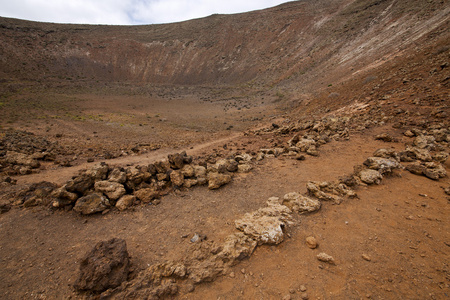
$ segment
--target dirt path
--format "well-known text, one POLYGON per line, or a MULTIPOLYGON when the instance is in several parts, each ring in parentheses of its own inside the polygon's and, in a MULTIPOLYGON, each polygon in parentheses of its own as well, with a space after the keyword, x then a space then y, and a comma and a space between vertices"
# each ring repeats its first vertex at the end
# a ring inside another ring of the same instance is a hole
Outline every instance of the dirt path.
MULTIPOLYGON (((141 164, 143 165, 152 163, 159 160, 167 159, 167 155, 172 153, 185 151, 190 155, 197 155, 206 149, 235 139, 243 135, 240 133, 234 133, 229 136, 193 146, 189 149, 178 149, 166 148, 139 155, 135 155, 125 156, 109 160, 105 159, 100 161, 113 165, 121 165, 123 166, 128 165, 141 164)), ((30 184, 42 181, 47 181, 62 184, 78 173, 78 171, 89 168, 99 163, 99 161, 95 162, 89 163, 82 163, 82 164, 70 167, 57 167, 56 169, 49 167, 49 168, 38 173, 25 176, 19 176, 15 177, 18 184, 30 184)))

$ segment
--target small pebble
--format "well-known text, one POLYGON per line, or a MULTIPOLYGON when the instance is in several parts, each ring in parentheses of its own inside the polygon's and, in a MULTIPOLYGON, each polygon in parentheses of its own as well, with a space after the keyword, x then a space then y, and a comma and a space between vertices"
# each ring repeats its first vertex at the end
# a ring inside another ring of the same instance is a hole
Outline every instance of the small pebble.
POLYGON ((309 297, 307 293, 302 293, 301 295, 301 299, 305 300, 309 299, 309 297))
POLYGON ((362 258, 367 261, 371 261, 371 258, 366 254, 362 254, 362 258))
POLYGON ((316 239, 314 237, 310 236, 306 238, 306 243, 309 248, 313 249, 317 248, 318 245, 316 239))
POLYGON ((235 273, 233 272, 232 271, 229 275, 230 278, 235 278, 235 273))
POLYGON ((331 256, 327 254, 322 252, 317 255, 317 259, 320 261, 332 264, 335 264, 334 258, 331 256))
POLYGON ((305 292, 307 289, 305 285, 301 285, 300 287, 300 291, 303 292, 305 292))

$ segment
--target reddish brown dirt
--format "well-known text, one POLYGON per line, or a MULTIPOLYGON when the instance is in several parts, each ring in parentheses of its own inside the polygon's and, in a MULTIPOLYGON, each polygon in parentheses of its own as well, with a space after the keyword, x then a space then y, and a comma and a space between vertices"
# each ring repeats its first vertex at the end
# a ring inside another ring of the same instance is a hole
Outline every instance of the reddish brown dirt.
MULTIPOLYGON (((219 154, 223 157, 244 152, 253 153, 262 148, 282 146, 296 133, 278 134, 270 132, 255 136, 253 129, 270 127, 272 123, 286 127, 304 119, 343 116, 349 118, 350 139, 330 142, 319 147, 319 157, 307 156, 303 162, 283 156, 255 162, 251 173, 236 175, 231 183, 214 191, 201 187, 172 192, 162 198, 158 205, 139 205, 123 212, 113 209, 106 213, 89 216, 42 206, 27 208, 13 205, 10 211, 0 215, 0 299, 87 299, 93 297, 79 294, 71 287, 77 277, 80 260, 97 242, 115 237, 126 239, 133 268, 131 278, 150 265, 168 260, 179 260, 187 256, 194 233, 201 233, 217 243, 236 230, 233 221, 263 206, 270 196, 280 197, 289 192, 305 193, 307 180, 330 181, 347 174, 379 148, 403 149, 413 141, 402 134, 409 129, 449 128, 449 90, 448 1, 336 1, 326 9, 314 1, 294 2, 270 10, 230 17, 218 16, 185 23, 135 28, 98 27, 42 24, 2 19, 0 54, 9 54, 2 62, 0 100, 0 138, 8 128, 25 130, 59 144, 63 150, 58 160, 68 160, 73 166, 64 168, 57 162, 46 162, 30 175, 16 176, 17 184, 0 189, 1 203, 12 201, 8 193, 42 180, 62 184, 83 169, 102 161, 121 166, 145 164, 165 158, 168 154, 185 150, 196 158, 219 154), (159 49, 170 57, 156 68, 152 65, 146 66, 150 73, 129 73, 127 59, 108 65, 116 57, 130 52, 130 46, 139 49, 130 59, 144 61, 159 49), (76 59, 90 46, 94 57, 101 58, 101 64, 76 59), (117 47, 99 39, 106 31, 118 38, 117 47), (193 48, 180 61, 172 58, 183 45, 193 48), (380 133, 389 133, 397 141, 389 143, 373 139, 380 133), (228 44, 225 35, 218 43, 217 28, 233 37, 228 44), (243 55, 233 58, 235 46, 241 43, 243 55), (194 43, 188 43, 201 28, 202 36, 194 43), (210 62, 196 70, 197 58, 210 62), (161 40, 169 40, 163 48, 161 40)), ((450 186, 449 176, 436 181, 400 169, 377 185, 356 188, 359 198, 346 200, 338 206, 324 201, 321 210, 313 214, 295 216, 295 226, 287 228, 284 242, 276 246, 258 246, 253 255, 213 282, 196 285, 193 291, 180 290, 175 299, 445 299, 450 296, 449 251, 450 242, 449 197, 442 189, 450 186), (315 256, 322 251, 334 257, 336 265, 319 262, 315 256), (320 246, 310 250, 305 243, 306 236, 315 236, 320 246)), ((449 152, 448 143, 441 143, 444 151, 449 152)), ((444 166, 448 171, 450 164, 448 159, 444 166)))

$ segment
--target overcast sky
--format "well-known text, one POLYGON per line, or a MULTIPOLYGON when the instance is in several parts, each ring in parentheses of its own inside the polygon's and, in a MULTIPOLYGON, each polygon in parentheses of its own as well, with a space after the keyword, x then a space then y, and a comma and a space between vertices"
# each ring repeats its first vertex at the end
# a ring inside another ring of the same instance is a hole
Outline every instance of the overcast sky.
POLYGON ((169 23, 207 16, 216 13, 226 14, 243 12, 272 7, 290 0, 0 0, 0 16, 37 21, 63 23, 104 24, 132 25, 143 24, 169 23))

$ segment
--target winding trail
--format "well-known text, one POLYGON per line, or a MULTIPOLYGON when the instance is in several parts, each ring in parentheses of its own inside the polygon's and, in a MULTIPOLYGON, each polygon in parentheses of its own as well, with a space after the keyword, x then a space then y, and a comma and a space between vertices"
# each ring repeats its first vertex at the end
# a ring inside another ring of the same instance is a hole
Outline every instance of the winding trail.
MULTIPOLYGON (((137 155, 124 156, 112 159, 104 159, 100 161, 110 164, 115 165, 140 164, 148 164, 167 158, 167 155, 176 152, 186 151, 191 155, 195 155, 205 149, 243 136, 243 133, 235 133, 223 138, 210 141, 196 145, 189 149, 180 149, 168 148, 160 149, 148 153, 137 155)), ((17 176, 13 178, 17 180, 17 184, 31 184, 43 181, 53 182, 58 184, 62 184, 77 174, 80 170, 87 169, 99 163, 99 160, 91 163, 82 163, 82 164, 69 167, 59 167, 44 170, 38 173, 25 176, 17 176)))

